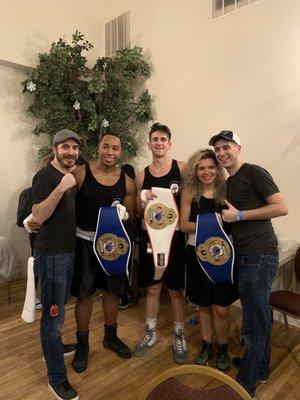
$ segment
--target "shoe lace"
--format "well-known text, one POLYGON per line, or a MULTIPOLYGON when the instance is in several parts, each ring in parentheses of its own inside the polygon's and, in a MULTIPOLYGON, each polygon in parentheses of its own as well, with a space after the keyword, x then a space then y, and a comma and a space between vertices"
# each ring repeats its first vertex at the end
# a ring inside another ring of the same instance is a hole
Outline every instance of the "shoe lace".
POLYGON ((186 345, 185 340, 183 334, 184 333, 175 333, 174 336, 174 348, 176 352, 180 354, 184 353, 186 349, 186 345))
POLYGON ((147 346, 152 339, 154 334, 154 329, 146 329, 146 333, 144 337, 140 342, 139 345, 141 347, 147 346))

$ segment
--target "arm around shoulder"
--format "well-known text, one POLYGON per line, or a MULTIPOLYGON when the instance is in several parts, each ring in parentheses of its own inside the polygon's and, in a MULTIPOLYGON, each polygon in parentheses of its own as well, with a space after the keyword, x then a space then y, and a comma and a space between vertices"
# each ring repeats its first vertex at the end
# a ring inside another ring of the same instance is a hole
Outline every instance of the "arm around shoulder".
POLYGON ((184 169, 186 164, 186 162, 184 161, 178 161, 177 159, 178 168, 179 167, 181 173, 184 169))
POLYGON ((129 214, 129 218, 132 219, 134 216, 136 212, 136 189, 134 181, 129 177, 125 174, 126 180, 126 195, 124 199, 123 204, 126 208, 126 209, 129 214))
POLYGON ((190 218, 191 206, 192 200, 191 196, 186 189, 183 189, 181 195, 180 217, 180 223, 179 221, 180 230, 185 233, 195 233, 196 229, 196 223, 189 220, 190 218))
POLYGON ((86 168, 85 164, 83 165, 77 166, 72 172, 72 174, 74 177, 76 181, 76 185, 78 189, 80 189, 83 183, 85 176, 85 172, 86 168))
POLYGON ((138 213, 142 218, 144 214, 144 208, 143 210, 142 203, 140 197, 141 192, 144 179, 144 170, 143 170, 138 173, 135 181, 136 187, 136 208, 138 213))

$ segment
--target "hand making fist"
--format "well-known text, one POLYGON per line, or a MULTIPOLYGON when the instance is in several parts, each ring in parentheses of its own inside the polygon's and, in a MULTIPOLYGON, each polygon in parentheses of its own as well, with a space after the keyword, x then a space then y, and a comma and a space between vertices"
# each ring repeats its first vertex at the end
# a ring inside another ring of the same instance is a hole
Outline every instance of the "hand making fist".
POLYGON ((152 191, 151 189, 147 190, 148 189, 145 189, 141 191, 140 196, 143 208, 146 208, 147 205, 150 200, 152 200, 157 197, 152 191))
POLYGON ((68 173, 64 175, 59 185, 61 190, 64 192, 73 187, 76 185, 76 181, 74 177, 71 173, 68 173))

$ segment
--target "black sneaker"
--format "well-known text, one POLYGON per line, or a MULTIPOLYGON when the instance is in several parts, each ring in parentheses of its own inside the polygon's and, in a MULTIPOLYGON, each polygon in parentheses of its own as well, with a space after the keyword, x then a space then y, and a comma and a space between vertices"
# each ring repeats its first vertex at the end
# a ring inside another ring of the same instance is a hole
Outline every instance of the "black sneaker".
POLYGON ((201 350, 195 359, 195 363, 199 365, 207 365, 209 360, 211 360, 213 356, 213 350, 212 343, 203 340, 202 343, 202 348, 201 350))
POLYGON ((73 369, 78 373, 84 372, 87 368, 88 364, 89 344, 88 337, 89 339, 89 332, 84 332, 78 331, 76 332, 77 340, 76 350, 71 364, 72 364, 73 369))
POLYGON ((126 310, 127 308, 133 304, 133 301, 131 297, 128 297, 124 298, 120 297, 118 300, 118 308, 122 310, 126 310))
MULTIPOLYGON (((63 353, 64 357, 65 357, 69 356, 74 355, 76 348, 77 343, 71 343, 69 344, 63 344, 63 353)), ((42 360, 43 358, 43 362, 45 362, 45 359, 43 355, 42 360)))
POLYGON ((63 344, 63 351, 64 357, 74 355, 76 349, 76 345, 78 344, 74 343, 71 343, 69 344, 63 344))
POLYGON ((51 392, 55 395, 57 399, 62 400, 79 400, 79 396, 76 390, 74 390, 68 381, 67 379, 65 382, 59 383, 48 383, 48 386, 51 392))
POLYGON ((229 370, 229 359, 228 352, 223 352, 225 353, 219 353, 217 356, 217 364, 216 362, 217 369, 223 372, 225 372, 229 370))
POLYGON ((132 356, 132 352, 129 347, 116 336, 111 336, 105 335, 103 339, 103 346, 108 349, 116 353, 119 357, 124 358, 131 358, 132 356))
POLYGON ((268 381, 269 383, 269 377, 258 377, 258 381, 263 384, 267 383, 268 381))
POLYGON ((241 364, 242 358, 238 357, 234 357, 232 360, 232 364, 235 366, 233 367, 240 368, 241 364))

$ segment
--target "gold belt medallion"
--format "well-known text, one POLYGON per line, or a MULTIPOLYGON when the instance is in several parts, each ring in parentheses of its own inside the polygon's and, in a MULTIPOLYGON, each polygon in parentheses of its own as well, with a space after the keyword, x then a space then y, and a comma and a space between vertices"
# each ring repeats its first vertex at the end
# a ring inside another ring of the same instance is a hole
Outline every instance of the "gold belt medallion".
POLYGON ((197 254, 201 261, 209 262, 211 264, 216 266, 220 266, 226 263, 229 259, 231 254, 231 250, 229 245, 226 241, 219 237, 210 237, 203 243, 198 245, 196 250, 197 254))
POLYGON ((147 223, 151 228, 159 230, 164 228, 169 225, 172 225, 176 219, 177 215, 174 209, 168 207, 161 203, 155 203, 150 206, 147 210, 145 214, 145 219, 147 223))
POLYGON ((128 250, 129 245, 125 239, 110 233, 105 233, 98 238, 96 245, 97 251, 100 257, 108 261, 113 261, 117 259, 122 255, 126 254, 128 250))

